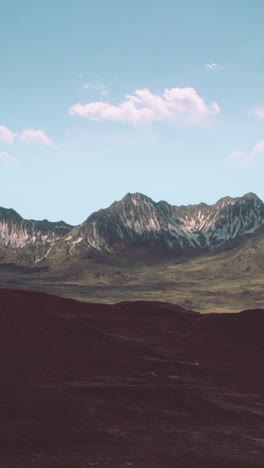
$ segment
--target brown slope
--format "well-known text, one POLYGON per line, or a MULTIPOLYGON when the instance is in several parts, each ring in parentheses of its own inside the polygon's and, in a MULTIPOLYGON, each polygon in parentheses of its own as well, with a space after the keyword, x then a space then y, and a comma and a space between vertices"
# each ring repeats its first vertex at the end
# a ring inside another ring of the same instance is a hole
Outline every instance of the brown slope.
POLYGON ((260 310, 244 312, 240 314, 202 316, 171 304, 150 302, 119 303, 114 305, 86 304, 43 294, 24 291, 0 290, 0 369, 1 373, 0 400, 0 466, 25 468, 29 466, 79 468, 86 466, 111 467, 213 467, 263 466, 264 444, 264 380, 262 374, 264 353, 262 335, 264 320, 264 311, 260 310))

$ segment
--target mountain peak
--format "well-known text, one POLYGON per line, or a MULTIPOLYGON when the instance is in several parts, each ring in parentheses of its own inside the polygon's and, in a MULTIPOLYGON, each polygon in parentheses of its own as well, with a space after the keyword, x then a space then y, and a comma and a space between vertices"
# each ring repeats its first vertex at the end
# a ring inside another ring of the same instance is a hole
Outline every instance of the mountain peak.
POLYGON ((132 193, 128 192, 121 200, 115 202, 109 207, 93 213, 80 225, 73 228, 62 221, 55 223, 44 221, 25 220, 12 210, 0 209, 0 255, 7 261, 17 261, 20 257, 23 262, 24 256, 37 263, 48 257, 52 261, 58 261, 74 256, 85 258, 91 251, 112 254, 130 254, 134 255, 138 252, 148 252, 152 255, 175 254, 192 254, 192 252, 204 252, 217 248, 243 236, 251 235, 264 226, 264 204, 255 194, 250 192, 241 197, 233 198, 229 196, 221 198, 214 206, 201 203, 197 205, 179 206, 174 206, 164 201, 155 202, 149 197, 139 192, 132 193))
POLYGON ((240 197, 234 197, 227 196, 220 198, 215 204, 215 206, 220 206, 218 205, 224 206, 229 204, 233 204, 239 200, 240 200, 240 197))
POLYGON ((246 194, 241 198, 253 200, 260 202, 261 202, 261 200, 255 193, 251 192, 250 192, 246 194))
POLYGON ((139 192, 136 192, 132 193, 128 192, 122 199, 121 201, 126 200, 138 200, 138 201, 146 199, 149 200, 151 200, 150 197, 147 196, 139 192))
POLYGON ((240 197, 234 197, 226 196, 219 199, 215 205, 216 206, 222 205, 223 206, 230 204, 233 204, 237 202, 242 202, 247 200, 251 200, 255 201, 259 203, 262 203, 261 199, 254 193, 252 192, 250 192, 240 197))

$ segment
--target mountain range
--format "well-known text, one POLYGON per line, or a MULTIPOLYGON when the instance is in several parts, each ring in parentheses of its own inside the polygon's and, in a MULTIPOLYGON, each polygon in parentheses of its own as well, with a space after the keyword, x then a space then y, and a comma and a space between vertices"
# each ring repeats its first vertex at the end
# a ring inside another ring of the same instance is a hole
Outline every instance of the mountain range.
POLYGON ((176 257, 184 255, 190 257, 199 254, 227 249, 248 238, 255 234, 261 233, 264 222, 264 203, 253 192, 237 198, 225 197, 213 205, 202 203, 196 205, 180 206, 173 206, 165 201, 155 202, 150 198, 140 193, 128 193, 122 200, 116 201, 109 207, 93 213, 81 224, 77 226, 72 226, 62 221, 57 222, 25 220, 13 209, 0 208, 0 263, 15 263, 19 265, 45 265, 63 262, 73 258, 82 259, 107 255, 120 256, 151 255, 155 257, 176 257))

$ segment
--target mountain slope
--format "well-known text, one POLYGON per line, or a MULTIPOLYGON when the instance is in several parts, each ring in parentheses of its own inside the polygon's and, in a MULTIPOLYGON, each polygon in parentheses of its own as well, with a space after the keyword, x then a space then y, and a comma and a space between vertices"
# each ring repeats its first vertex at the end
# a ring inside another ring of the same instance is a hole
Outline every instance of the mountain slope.
POLYGON ((75 228, 63 222, 51 223, 46 220, 42 221, 25 220, 13 210, 0 208, 0 258, 2 262, 8 262, 34 264, 42 262, 58 263, 71 258, 86 258, 90 256, 110 254, 115 255, 138 255, 167 256, 199 254, 221 248, 225 249, 239 240, 258 232, 264 224, 264 203, 254 194, 250 193, 238 198, 224 197, 212 206, 202 203, 197 205, 179 206, 173 206, 164 201, 156 203, 148 197, 139 193, 132 194, 128 193, 122 200, 114 202, 109 208, 103 209, 90 215, 85 222, 75 228))
POLYGON ((37 263, 47 256, 51 247, 68 232, 73 228, 71 226, 62 221, 55 223, 44 220, 42 221, 28 220, 23 219, 15 210, 11 209, 0 208, 0 259, 5 262, 24 263, 37 263))
POLYGON ((264 224, 264 203, 255 195, 250 193, 240 198, 223 198, 215 204, 210 206, 203 203, 198 205, 180 206, 173 206, 163 201, 156 203, 147 196, 138 193, 134 194, 127 194, 121 201, 115 202, 108 208, 94 213, 82 224, 72 229, 68 236, 61 241, 58 247, 53 249, 50 257, 62 254, 84 257, 93 249, 103 253, 118 254, 134 254, 139 249, 160 255, 167 253, 184 254, 207 251, 226 245, 235 239, 239 239, 255 232, 264 224))

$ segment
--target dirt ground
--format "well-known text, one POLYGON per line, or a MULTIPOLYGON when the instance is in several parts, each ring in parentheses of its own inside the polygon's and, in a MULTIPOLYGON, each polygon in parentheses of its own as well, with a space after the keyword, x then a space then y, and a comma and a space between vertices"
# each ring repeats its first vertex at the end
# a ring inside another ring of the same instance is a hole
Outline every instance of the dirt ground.
POLYGON ((113 305, 83 303, 35 292, 6 289, 0 291, 0 368, 1 372, 0 401, 0 466, 7 468, 25 468, 30 466, 56 468, 113 467, 152 468, 199 467, 262 467, 264 452, 264 389, 263 366, 264 351, 263 340, 264 310, 253 310, 236 314, 201 314, 185 310, 175 305, 153 302, 129 302, 113 305))

